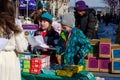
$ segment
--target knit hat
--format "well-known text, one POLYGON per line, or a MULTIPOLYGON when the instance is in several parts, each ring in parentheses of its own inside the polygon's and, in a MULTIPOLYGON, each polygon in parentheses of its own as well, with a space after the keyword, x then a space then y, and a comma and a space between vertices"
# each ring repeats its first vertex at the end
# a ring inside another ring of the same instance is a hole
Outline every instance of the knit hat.
POLYGON ((67 13, 62 16, 62 20, 61 24, 64 25, 71 27, 75 27, 75 20, 74 13, 72 12, 68 12, 70 13, 67 13))
POLYGON ((77 1, 75 5, 76 7, 74 8, 78 11, 84 11, 88 9, 88 7, 85 3, 84 1, 78 1, 78 3, 77 1))
POLYGON ((37 9, 42 9, 43 7, 43 5, 40 0, 37 5, 37 9))
POLYGON ((48 20, 51 24, 52 22, 52 17, 53 19, 52 15, 46 12, 47 13, 43 13, 41 16, 41 20, 42 19, 48 20))

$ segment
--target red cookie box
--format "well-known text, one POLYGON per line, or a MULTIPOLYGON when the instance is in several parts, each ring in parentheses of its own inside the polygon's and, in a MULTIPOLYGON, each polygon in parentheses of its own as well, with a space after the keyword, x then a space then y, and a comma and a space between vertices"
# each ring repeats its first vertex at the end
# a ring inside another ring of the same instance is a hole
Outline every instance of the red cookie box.
POLYGON ((31 74, 40 74, 41 72, 42 71, 38 68, 31 68, 30 71, 31 74))
POLYGON ((41 68, 48 67, 50 64, 50 56, 46 55, 40 55, 40 57, 36 58, 32 58, 31 61, 31 67, 34 68, 41 68))
POLYGON ((43 63, 43 60, 39 58, 32 58, 31 60, 31 64, 39 64, 43 63))
POLYGON ((41 70, 41 64, 31 64, 31 68, 37 68, 41 70))

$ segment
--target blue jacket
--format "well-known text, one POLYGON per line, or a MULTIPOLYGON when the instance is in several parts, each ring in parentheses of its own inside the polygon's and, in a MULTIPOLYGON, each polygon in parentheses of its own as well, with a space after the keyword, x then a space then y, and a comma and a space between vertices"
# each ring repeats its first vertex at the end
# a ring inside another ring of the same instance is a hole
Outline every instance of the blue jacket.
MULTIPOLYGON (((63 52, 65 52, 64 57, 65 61, 66 59, 66 64, 74 64, 74 59, 73 59, 76 54, 78 54, 82 57, 79 62, 79 64, 84 64, 84 58, 86 54, 90 51, 91 45, 89 39, 84 35, 82 31, 74 27, 73 29, 72 27, 72 32, 69 40, 67 46, 65 46, 64 42, 65 44, 65 39, 63 39, 63 34, 61 37, 58 43, 59 43, 59 46, 57 46, 57 53, 60 54, 63 52)), ((69 33, 65 33, 64 36, 66 36, 67 39, 68 34, 69 33)))

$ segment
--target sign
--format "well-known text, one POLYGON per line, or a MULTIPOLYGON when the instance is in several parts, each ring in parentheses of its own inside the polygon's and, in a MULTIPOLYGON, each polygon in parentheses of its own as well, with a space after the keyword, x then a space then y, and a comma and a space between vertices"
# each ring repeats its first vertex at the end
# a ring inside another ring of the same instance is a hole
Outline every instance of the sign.
POLYGON ((36 0, 19 0, 19 4, 18 4, 19 9, 26 9, 28 5, 28 9, 33 9, 34 10, 36 9, 36 0), (28 1, 28 2, 27 2, 28 1), (27 4, 28 3, 28 4, 27 4))
POLYGON ((24 24, 22 25, 24 32, 24 33, 26 37, 33 36, 34 36, 34 32, 38 30, 39 28, 37 24, 24 24))

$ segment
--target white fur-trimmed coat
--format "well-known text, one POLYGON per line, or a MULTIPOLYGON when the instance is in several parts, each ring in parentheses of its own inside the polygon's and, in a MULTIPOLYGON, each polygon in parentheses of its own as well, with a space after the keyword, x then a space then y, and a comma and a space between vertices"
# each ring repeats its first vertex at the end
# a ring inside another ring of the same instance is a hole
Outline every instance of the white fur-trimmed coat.
POLYGON ((15 35, 12 36, 9 41, 5 48, 0 52, 0 80, 21 80, 20 62, 18 57, 17 56, 15 52, 15 50, 19 52, 22 52, 27 49, 28 44, 27 39, 26 41, 23 31, 22 33, 15 35))

